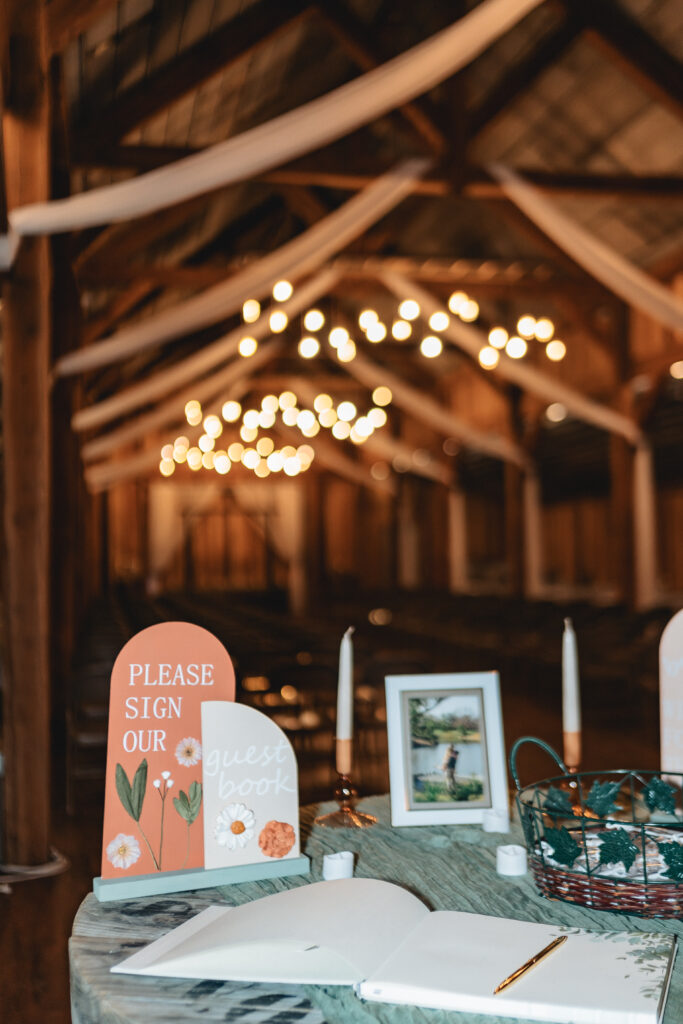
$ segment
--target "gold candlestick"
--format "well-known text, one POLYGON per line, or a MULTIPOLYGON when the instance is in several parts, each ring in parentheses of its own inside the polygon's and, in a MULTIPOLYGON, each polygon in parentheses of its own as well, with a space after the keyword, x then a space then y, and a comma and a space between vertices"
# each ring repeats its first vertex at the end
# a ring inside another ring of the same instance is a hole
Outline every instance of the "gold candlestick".
POLYGON ((314 824, 330 828, 347 828, 360 829, 369 827, 377 823, 377 818, 372 815, 356 810, 355 803, 357 796, 357 792, 348 774, 338 774, 338 780, 334 795, 339 805, 339 810, 317 817, 314 824))

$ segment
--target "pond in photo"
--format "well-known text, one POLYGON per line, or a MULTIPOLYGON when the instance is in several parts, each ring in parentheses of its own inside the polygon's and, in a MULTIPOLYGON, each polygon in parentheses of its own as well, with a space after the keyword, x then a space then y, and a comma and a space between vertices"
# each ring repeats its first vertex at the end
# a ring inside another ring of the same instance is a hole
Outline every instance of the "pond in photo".
POLYGON ((405 720, 407 735, 406 753, 409 759, 410 807, 416 809, 490 806, 489 786, 482 693, 479 689, 454 691, 408 692, 404 694, 405 720))

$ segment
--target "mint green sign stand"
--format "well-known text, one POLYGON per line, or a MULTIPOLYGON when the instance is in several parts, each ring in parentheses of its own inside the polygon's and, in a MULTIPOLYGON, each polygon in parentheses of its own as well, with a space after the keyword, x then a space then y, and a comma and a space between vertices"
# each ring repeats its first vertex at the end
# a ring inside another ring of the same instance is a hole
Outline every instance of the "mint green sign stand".
POLYGON ((112 879, 94 878, 93 891, 99 902, 106 902, 201 889, 224 885, 297 875, 305 875, 310 873, 310 859, 303 854, 292 858, 263 863, 241 865, 211 869, 190 869, 112 879))

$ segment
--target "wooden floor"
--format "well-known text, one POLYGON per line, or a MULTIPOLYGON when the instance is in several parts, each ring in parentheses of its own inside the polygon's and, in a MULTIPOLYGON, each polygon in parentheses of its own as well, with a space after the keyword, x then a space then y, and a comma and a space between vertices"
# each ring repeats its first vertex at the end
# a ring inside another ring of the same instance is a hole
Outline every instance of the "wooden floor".
MULTIPOLYGON (((69 819, 61 808, 64 801, 58 791, 52 836, 53 843, 72 863, 68 872, 56 878, 14 885, 10 894, 0 893, 0 1021, 4 1024, 66 1024, 70 1021, 67 952, 67 942, 75 910, 91 887, 93 875, 97 874, 101 852, 101 798, 97 787, 91 787, 78 802, 77 814, 69 819)), ((657 766, 658 720, 656 689, 650 681, 635 705, 616 675, 585 693, 584 766, 592 768, 657 766)), ((556 664, 531 681, 520 676, 503 680, 503 712, 507 749, 519 735, 538 735, 559 748, 561 738, 560 701, 556 664)), ((531 753, 520 759, 521 781, 529 781, 550 773, 547 760, 531 753)), ((645 660, 650 672, 656 669, 657 635, 653 633, 645 660)), ((481 666, 457 663, 455 669, 481 666)), ((385 632, 382 643, 391 639, 385 632)))

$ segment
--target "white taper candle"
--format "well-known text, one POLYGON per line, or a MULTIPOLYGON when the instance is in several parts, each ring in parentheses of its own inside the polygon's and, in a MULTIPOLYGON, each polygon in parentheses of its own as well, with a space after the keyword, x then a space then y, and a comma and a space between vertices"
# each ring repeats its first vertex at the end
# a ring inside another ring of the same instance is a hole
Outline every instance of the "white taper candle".
POLYGON ((340 647, 338 681, 336 735, 336 763, 337 771, 341 774, 347 775, 351 769, 351 742, 353 735, 353 646, 352 635, 355 627, 350 626, 343 635, 340 647))
POLYGON ((581 726, 580 693, 577 642, 571 619, 565 617, 562 650, 562 691, 564 758, 567 765, 573 769, 578 768, 581 758, 581 726))

